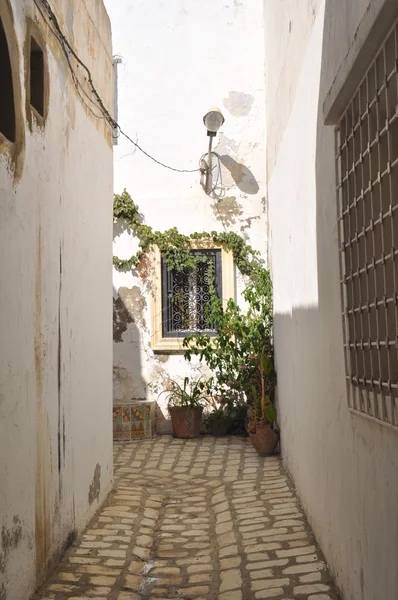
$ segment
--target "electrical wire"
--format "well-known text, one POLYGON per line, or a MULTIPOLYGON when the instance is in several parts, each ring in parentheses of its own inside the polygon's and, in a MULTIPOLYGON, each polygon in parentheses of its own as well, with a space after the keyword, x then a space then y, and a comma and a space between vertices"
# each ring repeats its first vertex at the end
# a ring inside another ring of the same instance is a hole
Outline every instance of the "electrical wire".
MULTIPOLYGON (((208 167, 203 167, 204 160, 207 154, 203 155, 200 160, 200 166, 196 169, 180 169, 172 167, 162 162, 155 158, 146 151, 126 133, 122 130, 121 126, 115 121, 106 108, 94 84, 90 70, 80 58, 73 48, 64 34, 60 26, 57 18, 48 1, 48 0, 34 0, 36 6, 53 34, 58 40, 61 46, 77 92, 83 103, 92 115, 98 119, 106 120, 113 130, 113 137, 118 138, 122 135, 142 153, 157 164, 172 171, 183 173, 204 172, 208 171, 208 167), (86 71, 89 85, 96 100, 93 100, 87 93, 76 74, 73 68, 68 52, 69 52, 81 67, 86 71), (103 115, 97 114, 86 102, 82 94, 94 105, 98 105, 103 115), (49 16, 50 24, 46 18, 39 3, 39 1, 43 4, 49 16)), ((216 157, 218 166, 216 182, 209 194, 209 196, 214 193, 219 186, 219 181, 222 190, 222 175, 220 155, 213 151, 211 155, 216 157)), ((215 206, 225 231, 228 231, 226 224, 218 206, 218 201, 215 197, 215 206)))
POLYGON ((122 135, 142 153, 150 159, 161 166, 172 171, 182 173, 192 173, 201 171, 201 168, 191 169, 179 169, 168 165, 155 158, 147 152, 130 137, 113 118, 107 109, 93 81, 92 75, 90 70, 87 66, 80 58, 71 45, 63 32, 56 16, 48 0, 34 0, 35 4, 52 32, 56 37, 61 45, 64 54, 67 61, 68 67, 71 72, 73 81, 78 93, 84 104, 96 118, 106 120, 111 127, 114 133, 114 137, 122 135), (90 98, 80 82, 72 66, 68 52, 69 52, 86 73, 89 86, 94 97, 95 101, 90 98), (82 97, 82 93, 88 98, 90 102, 97 105, 101 112, 102 116, 95 113, 82 97), (48 22, 44 15, 39 2, 42 4, 48 14, 52 27, 48 22))

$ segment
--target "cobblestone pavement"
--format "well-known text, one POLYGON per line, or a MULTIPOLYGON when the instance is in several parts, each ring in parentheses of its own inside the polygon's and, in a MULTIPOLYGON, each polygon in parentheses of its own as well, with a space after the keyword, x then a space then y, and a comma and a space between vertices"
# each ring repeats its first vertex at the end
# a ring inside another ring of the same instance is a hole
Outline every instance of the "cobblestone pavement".
POLYGON ((124 600, 207 599, 220 600, 303 599, 319 600, 338 599, 321 554, 308 527, 290 482, 277 457, 265 458, 259 457, 248 440, 241 438, 203 438, 185 441, 165 436, 152 441, 146 441, 115 445, 115 488, 82 537, 68 552, 60 566, 38 595, 35 600, 124 600))

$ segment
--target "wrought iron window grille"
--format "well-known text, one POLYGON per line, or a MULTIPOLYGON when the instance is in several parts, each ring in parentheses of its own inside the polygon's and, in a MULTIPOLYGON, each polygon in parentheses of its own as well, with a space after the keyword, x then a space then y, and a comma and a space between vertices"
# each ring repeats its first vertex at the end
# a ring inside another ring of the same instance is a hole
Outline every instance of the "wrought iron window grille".
POLYGON ((209 323, 208 313, 212 300, 210 276, 214 278, 214 285, 217 296, 221 299, 222 293, 222 283, 221 250, 216 248, 210 250, 191 250, 192 254, 198 259, 196 266, 192 270, 180 272, 168 269, 167 265, 162 256, 161 264, 162 280, 162 332, 164 337, 184 337, 192 333, 207 333, 211 335, 218 335, 214 324, 209 323))

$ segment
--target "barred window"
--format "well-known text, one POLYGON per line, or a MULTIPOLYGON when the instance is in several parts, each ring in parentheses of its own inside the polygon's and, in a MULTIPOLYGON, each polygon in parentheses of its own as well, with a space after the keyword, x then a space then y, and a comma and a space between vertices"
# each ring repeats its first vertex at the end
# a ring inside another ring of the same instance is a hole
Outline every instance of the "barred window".
POLYGON ((166 263, 162 257, 162 328, 164 337, 183 337, 194 332, 201 332, 216 335, 216 329, 208 320, 208 311, 211 301, 211 277, 214 278, 215 293, 221 298, 222 283, 221 262, 221 249, 212 250, 191 250, 192 254, 199 259, 194 269, 186 272, 178 272, 167 268, 166 263))
POLYGON ((347 384, 349 392, 349 402, 351 410, 398 428, 398 276, 397 269, 398 239, 398 20, 376 56, 341 118, 337 131, 337 180, 342 292, 347 384))

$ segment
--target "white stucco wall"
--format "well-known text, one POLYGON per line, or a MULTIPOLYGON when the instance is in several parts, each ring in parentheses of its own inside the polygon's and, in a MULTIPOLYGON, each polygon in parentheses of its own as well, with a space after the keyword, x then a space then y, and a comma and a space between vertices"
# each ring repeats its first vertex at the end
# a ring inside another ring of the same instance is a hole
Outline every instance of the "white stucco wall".
MULTIPOLYGON (((118 108, 120 124, 127 133, 157 159, 177 168, 192 169, 197 167, 202 154, 207 151, 208 140, 202 118, 210 107, 219 106, 225 117, 225 123, 215 141, 215 151, 222 156, 223 165, 224 198, 219 201, 206 195, 200 185, 200 173, 182 174, 166 170, 148 159, 121 137, 115 151, 115 192, 120 193, 126 188, 145 216, 145 222, 160 230, 175 226, 183 233, 207 230, 223 231, 222 214, 226 228, 249 237, 252 245, 266 254, 265 180, 264 42, 262 1, 258 0, 246 3, 235 0, 207 0, 203 2, 174 0, 166 3, 158 1, 107 0, 107 7, 112 21, 114 52, 122 57, 119 72, 118 108)), ((186 368, 182 356, 155 356, 150 348, 149 297, 140 298, 141 281, 131 274, 114 271, 114 296, 122 298, 125 305, 133 305, 135 323, 127 324, 121 340, 114 345, 114 399, 119 400, 157 396, 145 387, 148 382, 155 381, 165 372, 173 376, 183 375, 186 368)), ((123 259, 131 256, 134 245, 130 238, 115 227, 114 253, 123 259)), ((165 411, 164 398, 160 403, 165 411)))
MULTIPOLYGON (((105 497, 112 479, 111 384, 112 343, 111 334, 112 305, 109 290, 111 282, 112 200, 112 147, 110 135, 102 121, 93 118, 78 98, 59 45, 45 25, 32 0, 11 0, 18 53, 14 55, 22 94, 19 104, 23 134, 21 138, 20 173, 15 175, 9 159, 12 148, 0 140, 0 466, 0 597, 4 600, 27 600, 73 534, 83 526, 105 497), (25 105, 26 81, 24 51, 27 25, 32 18, 44 38, 49 70, 49 108, 44 128, 34 124, 31 132, 27 121, 25 105)), ((64 0, 55 4, 60 23, 82 58, 91 68, 95 82, 106 103, 112 110, 113 78, 110 24, 103 5, 99 0, 81 0, 77 3, 64 0)), ((0 0, 0 15, 4 16, 6 1, 0 0)))
MULTIPOLYGON (((269 204, 270 259, 275 292, 275 335, 278 381, 278 397, 284 461, 293 476, 306 511, 345 600, 395 600, 398 595, 398 519, 396 508, 398 497, 398 432, 349 413, 346 395, 339 277, 334 157, 334 128, 325 126, 323 106, 345 58, 357 53, 356 42, 361 41, 361 24, 372 15, 374 20, 382 3, 363 0, 331 0, 321 3, 314 21, 311 2, 295 3, 301 10, 299 22, 307 21, 304 30, 309 32, 299 69, 294 59, 284 64, 284 82, 278 84, 281 89, 292 90, 291 109, 276 131, 269 130, 267 141, 275 163, 268 182, 269 204)), ((273 0, 265 0, 267 96, 267 118, 271 122, 276 83, 281 64, 270 59, 283 51, 281 44, 294 14, 286 10, 275 19, 273 0)))

